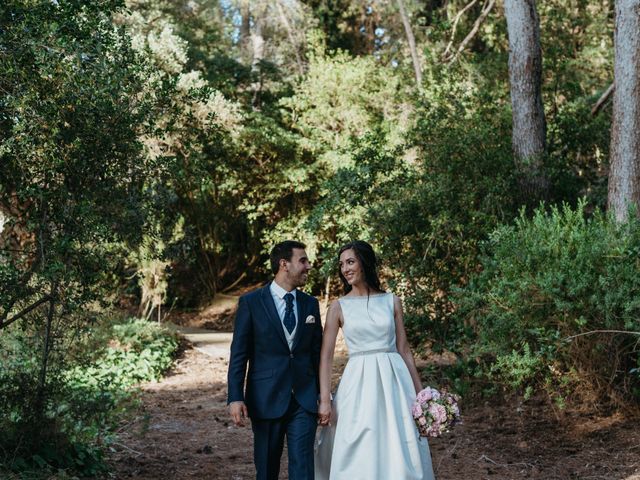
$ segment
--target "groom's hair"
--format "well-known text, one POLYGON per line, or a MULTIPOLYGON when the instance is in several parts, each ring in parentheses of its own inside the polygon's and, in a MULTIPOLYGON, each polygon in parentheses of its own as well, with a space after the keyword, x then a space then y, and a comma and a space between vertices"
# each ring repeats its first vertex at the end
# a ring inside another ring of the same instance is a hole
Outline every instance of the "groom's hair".
POLYGON ((293 254, 293 249, 305 249, 306 245, 298 241, 288 240, 276 244, 272 249, 270 253, 270 262, 272 271, 274 275, 278 273, 280 266, 280 260, 290 261, 293 254))

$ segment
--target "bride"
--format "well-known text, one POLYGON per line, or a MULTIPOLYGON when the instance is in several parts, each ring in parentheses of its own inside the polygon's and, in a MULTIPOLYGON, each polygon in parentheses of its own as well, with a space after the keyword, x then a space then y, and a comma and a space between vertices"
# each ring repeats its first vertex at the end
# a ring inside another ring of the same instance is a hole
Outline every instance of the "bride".
POLYGON ((323 338, 319 374, 320 387, 319 422, 324 427, 319 435, 315 461, 315 478, 335 480, 434 480, 429 447, 426 438, 420 438, 409 409, 422 385, 407 340, 403 322, 402 306, 399 298, 381 289, 376 269, 376 256, 371 246, 363 241, 354 241, 343 246, 339 251, 339 273, 346 295, 331 304, 327 316, 323 338), (349 351, 349 358, 332 405, 330 393, 332 364, 338 328, 342 328, 349 351))

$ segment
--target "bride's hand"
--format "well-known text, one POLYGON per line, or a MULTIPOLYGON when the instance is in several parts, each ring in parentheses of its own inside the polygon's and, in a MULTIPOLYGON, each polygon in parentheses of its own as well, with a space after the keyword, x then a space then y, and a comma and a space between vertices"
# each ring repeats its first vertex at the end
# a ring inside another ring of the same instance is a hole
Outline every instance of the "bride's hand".
POLYGON ((324 426, 329 425, 331 416, 331 401, 320 401, 318 411, 319 425, 324 426))

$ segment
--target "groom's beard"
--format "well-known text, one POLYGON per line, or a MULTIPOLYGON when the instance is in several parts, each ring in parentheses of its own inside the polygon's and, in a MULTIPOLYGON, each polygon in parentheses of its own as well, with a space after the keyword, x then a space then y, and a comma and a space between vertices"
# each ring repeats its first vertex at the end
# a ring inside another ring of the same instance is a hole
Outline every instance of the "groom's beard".
POLYGON ((308 279, 308 272, 306 273, 301 273, 294 277, 294 281, 291 283, 295 285, 296 289, 297 287, 301 287, 305 285, 308 279))

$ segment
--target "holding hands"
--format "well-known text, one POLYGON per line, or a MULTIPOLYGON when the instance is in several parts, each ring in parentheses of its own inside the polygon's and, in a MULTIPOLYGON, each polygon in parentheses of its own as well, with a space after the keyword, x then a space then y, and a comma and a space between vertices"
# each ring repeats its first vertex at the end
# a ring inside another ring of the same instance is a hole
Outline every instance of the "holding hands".
POLYGON ((321 400, 319 404, 318 411, 318 422, 320 426, 326 426, 330 424, 331 415, 332 409, 331 401, 327 400, 323 401, 321 400))

